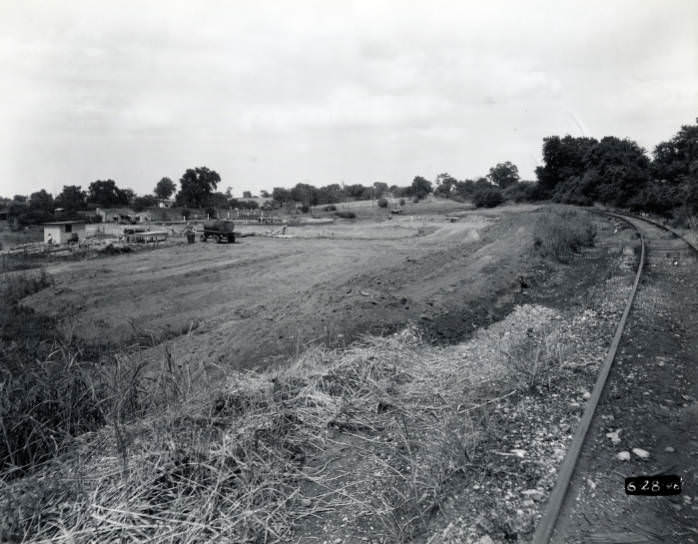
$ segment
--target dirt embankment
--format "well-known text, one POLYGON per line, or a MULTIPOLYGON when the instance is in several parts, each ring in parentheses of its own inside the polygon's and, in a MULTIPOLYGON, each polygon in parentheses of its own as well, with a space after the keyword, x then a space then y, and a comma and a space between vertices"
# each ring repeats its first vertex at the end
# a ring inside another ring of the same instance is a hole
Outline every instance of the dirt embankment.
MULTIPOLYGON (((24 301, 29 307, 59 318, 63 332, 92 344, 128 345, 137 342, 156 346, 144 355, 157 357, 162 341, 169 341, 178 362, 201 361, 237 368, 266 365, 317 342, 344 344, 363 332, 390 332, 410 321, 418 321, 434 332, 434 337, 446 340, 462 333, 462 322, 471 327, 494 317, 489 301, 518 290, 517 276, 530 274, 531 218, 527 213, 485 220, 478 215, 451 224, 444 217, 420 218, 422 235, 396 240, 246 238, 233 246, 199 244, 70 264, 59 269, 55 286, 24 301), (459 314, 458 323, 438 316, 459 314)), ((357 227, 364 232, 368 227, 362 223, 357 227)))

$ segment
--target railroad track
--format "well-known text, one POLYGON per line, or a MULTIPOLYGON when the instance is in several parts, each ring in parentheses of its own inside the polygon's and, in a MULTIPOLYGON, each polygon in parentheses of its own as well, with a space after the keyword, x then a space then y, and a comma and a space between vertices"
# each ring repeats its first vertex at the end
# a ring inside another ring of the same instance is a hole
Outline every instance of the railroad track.
POLYGON ((573 437, 571 444, 558 472, 558 479, 546 505, 545 510, 533 536, 532 544, 548 544, 559 521, 559 515, 589 429, 618 349, 640 280, 646 267, 685 266, 698 263, 698 249, 675 231, 653 220, 625 213, 605 212, 595 212, 622 222, 634 229, 638 235, 637 239, 625 246, 640 254, 639 261, 632 290, 607 355, 601 366, 595 385, 582 417, 573 437))

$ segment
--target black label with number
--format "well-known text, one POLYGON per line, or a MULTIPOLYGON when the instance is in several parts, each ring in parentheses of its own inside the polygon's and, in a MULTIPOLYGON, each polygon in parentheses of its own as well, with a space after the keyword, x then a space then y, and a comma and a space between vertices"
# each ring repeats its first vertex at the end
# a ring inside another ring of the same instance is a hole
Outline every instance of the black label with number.
POLYGON ((656 476, 638 476, 625 478, 625 491, 627 495, 656 496, 660 496, 677 495, 681 493, 681 480, 679 476, 673 475, 660 475, 656 476))

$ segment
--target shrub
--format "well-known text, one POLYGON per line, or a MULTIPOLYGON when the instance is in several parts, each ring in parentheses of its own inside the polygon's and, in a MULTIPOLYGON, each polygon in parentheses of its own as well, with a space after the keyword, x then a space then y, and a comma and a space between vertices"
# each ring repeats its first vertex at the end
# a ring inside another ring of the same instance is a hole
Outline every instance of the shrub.
POLYGON ((543 214, 538 217, 534 226, 534 240, 535 246, 543 256, 552 257, 561 262, 569 262, 573 253, 584 247, 590 247, 594 245, 596 234, 596 229, 589 217, 573 210, 557 211, 546 210, 543 214))
POLYGON ((505 199, 519 203, 536 200, 537 184, 528 182, 521 182, 510 185, 502 192, 505 199))
POLYGON ((306 204, 304 204, 300 207, 300 211, 305 214, 306 214, 310 211, 310 207, 306 204))
POLYGON ((406 203, 405 199, 404 198, 400 198, 399 202, 400 206, 404 206, 406 203))
POLYGON ((478 208, 484 207, 491 208, 495 207, 504 202, 504 197, 501 189, 493 187, 478 189, 473 196, 473 204, 478 208))
POLYGON ((335 205, 328 205, 323 208, 324 211, 328 211, 328 212, 332 211, 336 211, 337 209, 335 205))
POLYGON ((388 206, 388 200, 385 198, 382 198, 378 199, 377 203, 380 208, 387 208, 388 206))
POLYGON ((354 212, 350 211, 338 211, 334 214, 338 217, 346 219, 352 219, 356 218, 356 214, 354 212))

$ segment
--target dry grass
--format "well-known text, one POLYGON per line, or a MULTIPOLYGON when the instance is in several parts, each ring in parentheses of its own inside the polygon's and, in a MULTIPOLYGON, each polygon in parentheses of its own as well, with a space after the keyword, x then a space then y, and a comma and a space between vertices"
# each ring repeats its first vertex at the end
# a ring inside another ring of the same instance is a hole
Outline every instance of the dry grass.
POLYGON ((551 257, 562 263, 569 262, 573 255, 583 247, 590 247, 594 245, 596 234, 596 229, 589 215, 582 212, 567 209, 559 210, 547 208, 541 213, 536 221, 534 229, 535 245, 543 256, 551 257))
POLYGON ((445 497, 447 482, 473 468, 482 433, 487 432, 484 414, 493 397, 514 394, 523 382, 529 386, 551 370, 558 343, 547 326, 552 314, 540 310, 526 322, 532 332, 502 321, 466 345, 441 349, 424 346, 413 328, 387 338, 367 337, 345 350, 310 349, 287 368, 261 373, 236 373, 215 393, 203 369, 186 369, 166 350, 159 369, 146 372, 136 357, 119 356, 97 374, 103 392, 89 389, 106 426, 67 441, 34 473, 12 481, 6 471, 0 483, 0 527, 5 538, 52 542, 173 542, 290 542, 316 520, 348 519, 349 527, 369 527, 387 541, 403 542, 424 531, 445 497), (503 330, 514 331, 502 341, 503 330))

